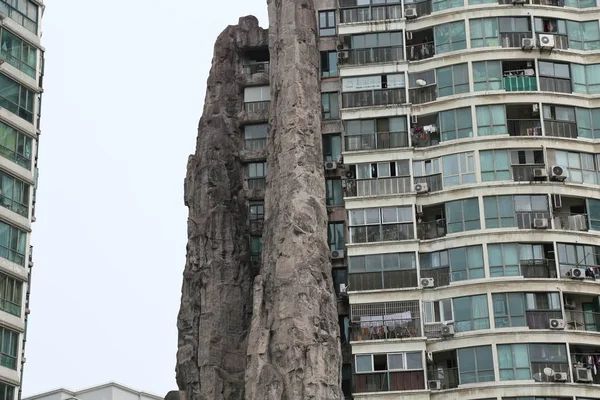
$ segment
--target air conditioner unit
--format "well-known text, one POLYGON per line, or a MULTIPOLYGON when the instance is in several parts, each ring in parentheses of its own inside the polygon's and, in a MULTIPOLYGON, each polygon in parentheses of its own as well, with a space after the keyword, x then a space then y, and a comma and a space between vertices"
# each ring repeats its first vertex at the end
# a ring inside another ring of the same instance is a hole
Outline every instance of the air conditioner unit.
POLYGON ((547 172, 545 168, 533 168, 533 177, 534 179, 547 178, 548 176, 547 172))
POLYGON ((444 337, 453 336, 455 333, 454 326, 452 325, 443 325, 441 328, 441 336, 444 337))
POLYGON ((345 284, 340 284, 339 287, 339 292, 342 293, 347 293, 347 285, 345 284))
POLYGON ((550 329, 557 330, 564 330, 566 325, 564 320, 562 319, 550 319, 549 322, 550 329))
POLYGON ((568 379, 568 374, 565 372, 556 372, 554 375, 554 381, 557 382, 566 382, 568 379))
POLYGON ((328 161, 324 163, 325 169, 326 170, 336 170, 337 168, 337 163, 334 161, 328 161))
POLYGON ((585 368, 575 368, 575 378, 576 382, 593 382, 592 371, 591 369, 585 368))
POLYGON ((431 288, 435 286, 434 278, 421 278, 421 286, 424 288, 431 288))
POLYGON ((562 208, 562 196, 559 194, 554 194, 552 198, 553 200, 553 207, 554 209, 558 209, 562 208))
POLYGON ((429 191, 429 189, 427 183, 418 183, 414 185, 414 189, 417 194, 421 194, 428 193, 429 191))
POLYGON ((347 171, 345 174, 346 178, 350 179, 354 179, 355 177, 354 172, 352 171, 347 171))
POLYGON ((340 43, 337 45, 337 50, 340 51, 344 49, 344 44, 340 43))
POLYGON ((405 11, 405 18, 408 19, 414 19, 418 17, 418 14, 416 8, 412 8, 406 8, 405 11))
POLYGON ((572 268, 570 271, 570 277, 573 279, 585 279, 585 268, 572 268))
POLYGON ((567 179, 568 175, 567 171, 564 167, 557 165, 555 165, 551 167, 551 179, 557 181, 563 181, 567 179))
POLYGON ((548 219, 546 218, 535 218, 533 222, 534 228, 537 229, 547 229, 548 227, 548 219))
POLYGON ((540 48, 547 48, 551 49, 555 47, 555 36, 550 34, 540 34, 539 37, 539 44, 540 48))
POLYGON ((344 251, 342 250, 335 250, 331 252, 331 258, 334 259, 343 259, 344 257, 344 251))
POLYGON ((522 49, 526 50, 530 50, 534 48, 535 46, 535 39, 533 38, 522 38, 522 49))
POLYGON ((417 214, 419 215, 423 214, 423 206, 421 205, 415 205, 416 211, 417 214))
POLYGON ((430 390, 441 390, 442 387, 441 382, 440 380, 429 380, 428 382, 428 386, 430 390))

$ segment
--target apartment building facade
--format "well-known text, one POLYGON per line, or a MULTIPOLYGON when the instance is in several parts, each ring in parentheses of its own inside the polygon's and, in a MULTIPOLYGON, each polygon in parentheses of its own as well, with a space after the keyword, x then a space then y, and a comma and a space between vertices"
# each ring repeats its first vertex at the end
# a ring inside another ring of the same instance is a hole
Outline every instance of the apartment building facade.
POLYGON ((0 298, 0 398, 8 400, 20 399, 25 359, 24 353, 25 349, 31 275, 33 265, 30 238, 32 224, 35 220, 35 206, 38 170, 37 159, 40 130, 40 113, 43 82, 44 50, 41 44, 41 22, 44 6, 41 0, 0 0, 0 298))

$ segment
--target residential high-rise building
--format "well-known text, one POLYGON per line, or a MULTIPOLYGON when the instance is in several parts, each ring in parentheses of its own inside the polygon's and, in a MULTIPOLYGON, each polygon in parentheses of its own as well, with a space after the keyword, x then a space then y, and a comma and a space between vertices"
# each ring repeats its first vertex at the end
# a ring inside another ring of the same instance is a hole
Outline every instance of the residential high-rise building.
POLYGON ((33 265, 30 238, 32 224, 35 220, 35 204, 37 181, 37 158, 40 129, 40 111, 43 81, 44 51, 40 41, 41 31, 40 24, 44 6, 41 0, 0 0, 0 298, 0 399, 13 400, 21 398, 21 390, 25 360, 24 352, 25 348, 31 275, 33 265))

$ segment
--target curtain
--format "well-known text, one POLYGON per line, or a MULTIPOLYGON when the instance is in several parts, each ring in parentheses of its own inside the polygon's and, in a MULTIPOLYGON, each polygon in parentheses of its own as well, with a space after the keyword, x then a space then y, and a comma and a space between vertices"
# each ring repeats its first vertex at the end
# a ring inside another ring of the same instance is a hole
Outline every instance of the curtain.
POLYGON ((487 300, 487 296, 485 295, 471 297, 472 301, 473 323, 473 330, 483 329, 487 329, 490 327, 489 322, 489 312, 487 300))

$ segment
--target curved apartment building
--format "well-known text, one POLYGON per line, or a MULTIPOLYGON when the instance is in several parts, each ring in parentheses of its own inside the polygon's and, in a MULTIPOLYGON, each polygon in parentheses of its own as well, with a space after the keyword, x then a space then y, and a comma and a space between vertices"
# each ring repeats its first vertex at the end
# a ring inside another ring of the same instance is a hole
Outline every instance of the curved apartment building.
POLYGON ((334 281, 339 294, 344 356, 344 389, 356 399, 465 400, 600 400, 600 5, 594 0, 438 0, 414 1, 384 0, 325 0, 317 2, 321 58, 324 149, 334 281))

